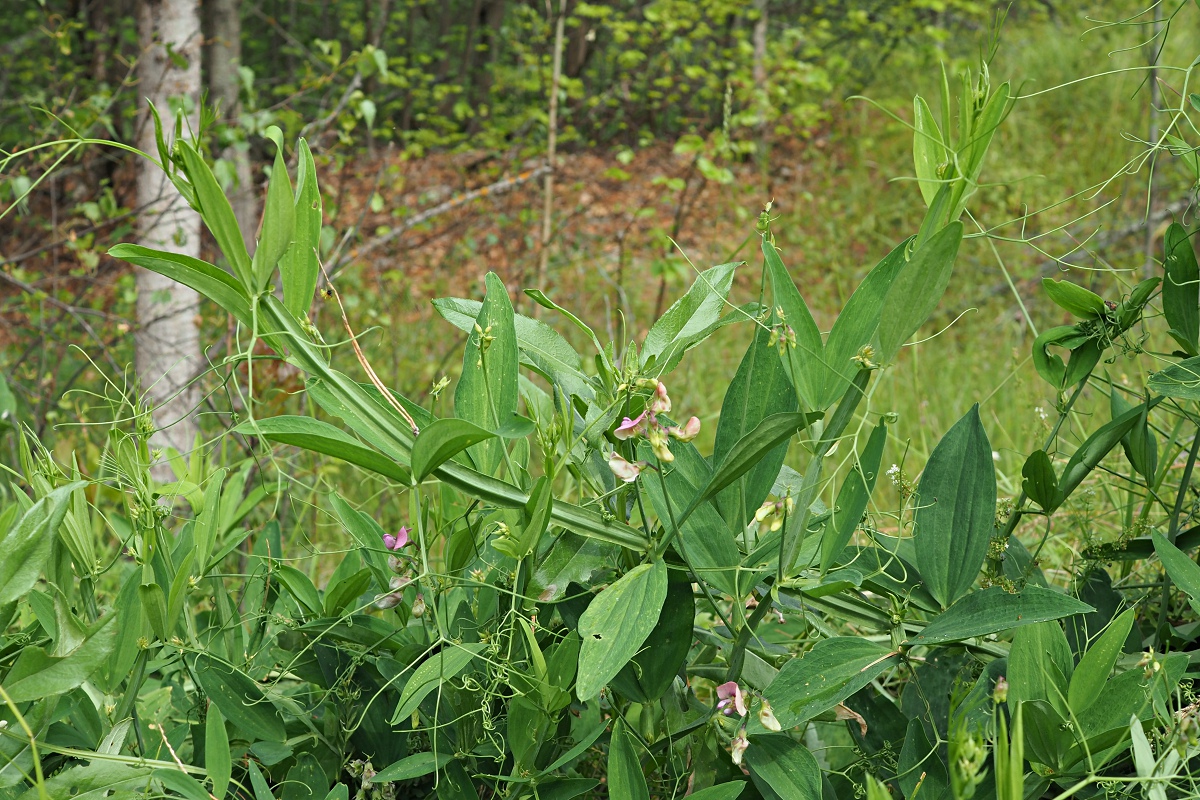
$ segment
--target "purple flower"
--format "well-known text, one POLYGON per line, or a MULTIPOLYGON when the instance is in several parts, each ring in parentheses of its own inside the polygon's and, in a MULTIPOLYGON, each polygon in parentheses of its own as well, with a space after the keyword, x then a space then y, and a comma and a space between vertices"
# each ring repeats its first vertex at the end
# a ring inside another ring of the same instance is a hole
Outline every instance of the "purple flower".
POLYGON ((655 396, 650 405, 650 411, 655 414, 662 413, 670 413, 672 406, 671 400, 668 395, 666 386, 660 380, 655 387, 655 396))
POLYGON ((399 551, 409 543, 409 529, 406 527, 401 527, 396 535, 384 534, 383 541, 386 548, 392 551, 399 551))
POLYGON ((744 693, 734 680, 717 686, 717 694, 719 701, 717 707, 728 715, 735 709, 740 716, 745 716, 747 712, 744 693))
POLYGON ((621 425, 614 431, 614 435, 617 439, 626 440, 642 432, 646 423, 647 411, 643 411, 643 413, 636 418, 632 419, 625 417, 621 425))

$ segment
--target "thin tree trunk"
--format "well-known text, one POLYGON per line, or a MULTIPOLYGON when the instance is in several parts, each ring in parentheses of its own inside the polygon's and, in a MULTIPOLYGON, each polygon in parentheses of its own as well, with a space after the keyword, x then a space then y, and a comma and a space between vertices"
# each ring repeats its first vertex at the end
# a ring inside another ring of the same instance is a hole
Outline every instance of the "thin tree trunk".
MULTIPOLYGON (((239 68, 241 64, 241 24, 238 8, 238 0, 204 0, 205 45, 205 84, 208 89, 210 102, 217 103, 222 119, 228 124, 237 126, 240 112, 240 89, 239 68)), ((220 156, 234 165, 236 184, 232 189, 230 200, 247 249, 252 254, 255 248, 255 237, 259 216, 257 187, 253 183, 253 176, 247 142, 240 141, 224 148, 220 156)))
MULTIPOLYGON (((198 429, 193 412, 200 397, 196 381, 203 364, 195 318, 200 302, 196 292, 154 272, 137 270, 139 328, 135 336, 137 373, 146 399, 153 407, 153 418, 158 430, 151 439, 155 447, 170 447, 185 454, 191 451, 198 429)), ((171 140, 177 109, 198 109, 200 81, 201 30, 196 0, 142 0, 138 20, 142 54, 138 64, 139 95, 153 103, 163 118, 164 135, 171 140)), ((137 205, 145 209, 139 220, 139 244, 196 257, 200 256, 200 216, 187 205, 159 167, 143 159, 138 166, 137 205)), ((144 104, 136 142, 141 151, 157 153, 153 123, 144 104)), ((168 480, 172 473, 161 461, 155 468, 155 478, 168 480)), ((194 113, 184 127, 198 128, 198 119, 194 113)))
MULTIPOLYGON (((533 286, 540 288, 547 270, 549 254, 548 250, 552 235, 553 197, 556 152, 558 99, 561 76, 566 0, 560 0, 559 8, 555 27, 554 50, 552 58, 552 77, 549 96, 547 163, 549 168, 545 181, 541 236, 537 269, 533 286)), ((538 306, 534 304, 533 312, 536 317, 538 306)))

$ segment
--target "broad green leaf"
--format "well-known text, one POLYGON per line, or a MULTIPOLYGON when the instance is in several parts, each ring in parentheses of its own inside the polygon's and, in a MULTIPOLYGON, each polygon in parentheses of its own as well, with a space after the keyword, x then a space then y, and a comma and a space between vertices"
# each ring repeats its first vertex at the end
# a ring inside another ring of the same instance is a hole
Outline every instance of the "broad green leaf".
POLYGON ((295 238, 296 205, 281 147, 277 147, 265 201, 260 239, 252 259, 253 282, 252 291, 256 294, 264 290, 270 282, 276 266, 292 246, 295 238))
POLYGON ((541 602, 556 602, 562 598, 571 582, 584 586, 590 585, 598 574, 615 562, 613 546, 574 533, 565 529, 546 553, 538 558, 526 592, 541 602))
POLYGON ((304 319, 313 300, 319 271, 318 253, 322 223, 322 201, 317 182, 315 163, 308 145, 304 139, 299 139, 298 146, 297 183, 294 204, 294 242, 280 263, 284 305, 298 319, 304 319))
POLYGON ((85 766, 74 766, 63 769, 52 776, 46 778, 43 786, 46 794, 40 794, 37 785, 22 793, 9 795, 20 800, 101 800, 106 797, 125 798, 145 796, 150 768, 96 758, 85 766))
POLYGON ((240 423, 233 431, 249 436, 259 436, 278 443, 297 447, 330 456, 366 469, 408 486, 412 479, 409 470, 377 451, 365 445, 335 426, 306 416, 282 415, 240 423))
POLYGON ((686 351, 704 339, 723 322, 721 317, 738 263, 732 263, 713 267, 700 273, 686 294, 674 303, 654 324, 646 335, 640 354, 643 365, 654 358, 653 374, 661 376, 672 370, 686 351))
POLYGON ((706 788, 687 795, 690 800, 735 800, 742 794, 747 784, 743 781, 731 781, 706 788))
POLYGON ((810 421, 821 418, 821 414, 807 414, 799 412, 783 412, 767 417, 737 441, 728 451, 707 482, 697 493, 680 517, 676 519, 676 524, 682 524, 699 505, 705 502, 760 463, 769 453, 790 440, 792 436, 807 426, 810 421))
MULTIPOLYGON (((1060 503, 1070 496, 1082 481, 1140 420, 1144 411, 1140 405, 1102 426, 1089 436, 1070 458, 1060 478, 1059 487, 1059 499, 1060 503)), ((1161 400, 1157 399, 1149 402, 1151 408, 1161 400)))
POLYGON ((1194 606, 1200 604, 1200 566, 1166 538, 1158 533, 1151 533, 1155 551, 1168 575, 1174 583, 1188 595, 1194 606))
POLYGON ((1061 501, 1058 488, 1058 479, 1049 457, 1044 450, 1036 450, 1028 457, 1022 468, 1022 487, 1026 494, 1048 514, 1056 510, 1061 501))
POLYGON ((696 615, 696 606, 690 578, 681 572, 678 578, 671 576, 666 595, 657 623, 646 640, 646 646, 638 652, 633 657, 610 682, 610 686, 628 699, 641 703, 656 701, 669 689, 686 659, 693 641, 693 626, 696 615))
POLYGON ((952 162, 935 118, 925 100, 918 95, 914 99, 914 164, 920 190, 925 203, 929 206, 942 185, 954 175, 952 162))
POLYGON ((375 783, 381 784, 414 779, 430 774, 443 767, 454 758, 454 752, 444 752, 436 754, 426 751, 412 754, 379 771, 371 780, 375 783))
POLYGON ((866 685, 880 674, 898 663, 899 654, 871 641, 857 637, 836 637, 819 641, 807 654, 787 661, 764 693, 782 727, 789 730, 834 707, 866 685))
POLYGON ((916 249, 893 281, 887 295, 879 325, 880 362, 886 365, 894 361, 901 347, 924 323, 936 308, 948 285, 962 236, 962 222, 954 221, 932 235, 916 249))
POLYGON ((486 645, 478 643, 455 644, 447 643, 442 650, 420 664, 405 684, 395 712, 390 720, 393 725, 397 724, 410 717, 425 699, 444 682, 454 678, 466 670, 476 656, 483 651, 486 645))
MULTIPOLYGON (((372 570, 368 568, 363 568, 327 586, 325 593, 323 606, 326 616, 333 617, 341 616, 351 604, 358 605, 358 598, 369 589, 372 579, 372 570)), ((352 612, 359 608, 351 608, 352 612)))
POLYGON ((781 734, 753 735, 745 752, 744 758, 754 784, 765 800, 818 800, 822 795, 821 769, 813 755, 804 746, 787 735, 781 734))
POLYGON ((943 799, 950 789, 949 778, 946 767, 936 747, 930 743, 922 719, 913 717, 909 722, 897 765, 897 781, 905 798, 917 797, 935 800, 943 799))
POLYGON ((666 562, 660 560, 652 564, 642 564, 631 570, 596 596, 579 619, 578 628, 582 643, 579 656, 576 692, 581 701, 590 702, 598 695, 602 687, 615 677, 641 647, 656 625, 667 594, 668 579, 666 562))
POLYGON ((1153 391, 1164 396, 1182 400, 1200 400, 1200 357, 1193 357, 1171 365, 1164 369, 1151 375, 1147 382, 1147 387, 1153 391))
POLYGON ((838 493, 831 521, 827 525, 821 544, 821 557, 820 568, 822 573, 826 573, 849 543, 866 510, 878 476, 887 435, 886 421, 881 419, 872 432, 859 458, 847 476, 838 493))
POLYGON ((1103 299, 1098 295, 1086 288, 1065 280, 1060 281, 1045 277, 1042 281, 1043 289, 1051 300, 1065 310, 1075 316, 1087 319, 1101 318, 1107 311, 1103 299))
POLYGON ((1200 355, 1200 270, 1192 244, 1186 229, 1178 223, 1172 223, 1165 232, 1164 241, 1165 258, 1164 267, 1165 276, 1162 288, 1163 311, 1172 336, 1190 357, 1200 355))
POLYGON ((166 641, 170 638, 171 632, 168 626, 169 617, 166 597, 161 586, 156 583, 145 583, 138 586, 138 594, 140 602, 145 611, 147 619, 154 634, 161 641, 166 641))
POLYGON ((317 590, 308 576, 299 570, 287 564, 280 564, 274 567, 274 576, 287 590, 309 616, 318 616, 322 614, 323 607, 317 590))
POLYGON ((929 458, 918 486, 919 501, 914 519, 914 538, 917 566, 930 592, 943 607, 948 607, 967 592, 976 580, 995 526, 996 496, 995 468, 991 446, 975 405, 940 441, 929 458))
MULTIPOLYGON (((796 411, 796 396, 775 349, 768 345, 769 332, 756 324, 755 334, 724 397, 716 431, 712 463, 722 463, 735 445, 767 417, 776 414, 796 411)), ((717 495, 717 505, 726 521, 737 531, 743 529, 770 492, 773 482, 783 463, 787 450, 786 442, 767 453, 744 475, 717 495)))
MULTIPOLYGON (((675 549, 686 562, 688 567, 712 586, 730 595, 739 596, 738 579, 741 554, 727 525, 711 504, 701 503, 681 525, 675 549)), ((697 496, 696 484, 681 466, 686 462, 686 451, 690 444, 683 447, 675 445, 676 461, 666 472, 664 481, 654 480, 641 480, 642 489, 650 499, 652 508, 664 525, 669 525, 673 516, 678 521, 684 504, 697 496), (668 494, 664 494, 663 487, 665 481, 668 494)), ((649 461, 653 456, 649 444, 643 441, 638 448, 638 458, 649 461)), ((695 475, 696 480, 706 479, 704 475, 695 475)))
MULTIPOLYGON (((174 142, 181 154, 185 170, 194 190, 194 200, 198 204, 202 217, 218 246, 228 261, 237 280, 232 283, 246 295, 253 290, 251 260, 231 205, 205 160, 186 140, 178 139, 174 142)), ((198 287, 192 287, 214 300, 218 301, 198 287)), ((129 245, 119 245, 118 247, 132 247, 129 245)))
POLYGON ((329 782, 319 762, 312 753, 304 752, 299 755, 295 763, 288 771, 285 779, 281 786, 281 800, 317 800, 325 797, 329 782))
POLYGON ((1074 664, 1069 644, 1059 622, 1055 620, 1024 626, 1018 629, 1014 635, 1008 660, 1007 673, 1010 703, 1038 700, 1045 701, 1061 715, 1067 716, 1067 695, 1074 664))
POLYGON ((157 769, 152 773, 152 777, 160 781, 165 788, 178 794, 189 800, 210 800, 208 793, 197 779, 186 773, 175 769, 157 769))
POLYGON ((1131 608, 1113 620, 1105 631, 1088 649, 1075 668, 1069 683, 1068 704, 1074 714, 1079 715, 1089 707, 1099 698, 1122 651, 1134 621, 1136 609, 1131 608))
POLYGON ((465 419, 445 418, 437 420, 420 432, 413 446, 411 458, 414 479, 420 483, 431 473, 462 451, 475 444, 496 438, 496 434, 465 419))
POLYGON ((775 308, 774 321, 781 311, 784 319, 778 322, 794 331, 796 342, 794 347, 789 345, 783 358, 802 407, 818 410, 825 392, 824 387, 838 378, 837 372, 829 369, 825 361, 825 353, 821 335, 805 301, 784 265, 774 244, 764 237, 761 244, 775 308))
POLYGON ((824 395, 818 409, 825 409, 838 402, 846 392, 860 367, 852 360, 864 346, 871 345, 877 334, 885 300, 895 278, 907 263, 905 258, 910 239, 897 246, 872 269, 856 289, 834 322, 825 345, 825 360, 830 370, 829 381, 824 388, 824 395))
POLYGON ((258 684, 243 672, 220 660, 204 653, 199 653, 192 657, 192 674, 204 692, 220 710, 225 719, 232 723, 240 736, 253 740, 257 739, 282 743, 286 737, 284 726, 274 704, 266 697, 258 684))
POLYGON ((334 785, 325 796, 325 800, 348 800, 349 796, 348 786, 344 783, 339 782, 334 785))
MULTIPOLYGON (((1147 419, 1149 409, 1142 403, 1142 417, 1121 441, 1125 453, 1134 469, 1153 485, 1158 466, 1158 456, 1157 441, 1147 419)), ((1111 418, 1115 419, 1133 408, 1115 385, 1110 392, 1110 402, 1111 418)))
POLYGON ((15 526, 4 532, 0 539, 0 551, 5 555, 0 561, 0 605, 18 600, 33 588, 45 562, 50 555, 54 540, 70 506, 72 492, 84 484, 72 483, 58 488, 32 505, 21 517, 15 526))
MULTIPOLYGON (((561 334, 543 322, 520 314, 514 314, 514 324, 518 345, 523 364, 561 386, 568 395, 591 397, 593 393, 587 378, 580 368, 581 357, 561 334)), ((444 319, 469 334, 473 332, 475 323, 483 306, 479 301, 456 298, 441 298, 433 300, 433 306, 444 319)))
POLYGON ((232 766, 228 735, 225 728, 225 722, 218 706, 210 703, 207 713, 205 729, 205 767, 212 782, 212 793, 218 798, 224 798, 228 788, 232 773, 232 766))
POLYGON ((64 693, 80 686, 97 671, 110 655, 116 640, 117 629, 112 623, 117 614, 110 613, 101 619, 93 628, 83 643, 65 657, 52 659, 48 665, 38 671, 10 683, 5 687, 13 703, 22 703, 64 693))
MULTIPOLYGON (((472 329, 465 349, 462 374, 455 389, 454 402, 457 416, 486 430, 496 431, 516 414, 518 402, 518 350, 514 321, 514 312, 505 286, 494 273, 489 272, 485 279, 487 291, 475 324, 479 330, 472 329), (485 353, 481 347, 481 337, 491 337, 485 353)), ((473 460, 484 474, 494 475, 503 460, 503 443, 490 438, 470 448, 473 460)))
POLYGON ((613 726, 609 750, 607 769, 608 791, 610 797, 625 800, 649 800, 649 789, 631 736, 627 731, 624 721, 619 719, 613 726))
POLYGON ((1023 626, 1093 611, 1093 607, 1055 590, 1028 585, 1016 594, 1010 594, 1003 587, 995 586, 971 592, 929 623, 921 633, 909 639, 910 645, 930 645, 963 640, 1005 631, 1023 626))

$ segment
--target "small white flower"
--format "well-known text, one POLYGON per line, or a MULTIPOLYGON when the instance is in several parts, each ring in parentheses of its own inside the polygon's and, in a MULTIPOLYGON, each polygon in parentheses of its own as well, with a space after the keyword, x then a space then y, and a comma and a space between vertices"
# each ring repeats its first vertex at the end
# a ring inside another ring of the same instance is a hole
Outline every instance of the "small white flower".
POLYGON ((994 462, 999 462, 1001 458, 999 451, 992 451, 992 457, 994 462))
POLYGON ((1040 406, 1036 406, 1034 411, 1041 421, 1047 420, 1048 415, 1044 408, 1040 406))

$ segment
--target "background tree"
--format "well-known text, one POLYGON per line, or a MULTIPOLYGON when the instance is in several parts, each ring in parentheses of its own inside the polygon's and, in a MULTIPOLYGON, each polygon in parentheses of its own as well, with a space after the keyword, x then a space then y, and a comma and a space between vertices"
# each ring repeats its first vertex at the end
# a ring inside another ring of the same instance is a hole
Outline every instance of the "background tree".
MULTIPOLYGON (((203 365, 196 320, 200 300, 194 291, 160 275, 139 269, 137 273, 137 299, 136 370, 148 401, 154 405, 154 420, 160 430, 155 443, 186 453, 191 447, 197 431, 194 415, 199 396, 195 380, 203 365)), ((177 118, 182 114, 184 128, 198 129, 201 33, 196 0, 144 0, 139 9, 139 35, 143 49, 138 69, 141 104, 136 145, 146 153, 157 153, 155 134, 148 103, 160 110, 168 137, 175 129, 177 118)), ((161 169, 144 159, 137 163, 137 206, 142 210, 139 219, 139 243, 194 257, 200 256, 201 217, 185 203, 161 169)))

